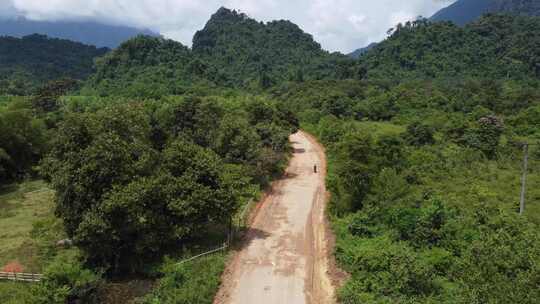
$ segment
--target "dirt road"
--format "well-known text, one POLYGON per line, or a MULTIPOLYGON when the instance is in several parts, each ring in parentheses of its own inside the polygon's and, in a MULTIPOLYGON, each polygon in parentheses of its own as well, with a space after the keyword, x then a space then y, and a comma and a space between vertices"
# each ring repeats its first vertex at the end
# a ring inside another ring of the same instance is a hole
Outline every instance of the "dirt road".
POLYGON ((326 162, 323 149, 307 134, 300 132, 291 136, 294 153, 284 178, 274 183, 271 191, 259 206, 244 246, 236 255, 228 267, 223 280, 224 282, 214 304, 319 304, 333 303, 334 293, 328 273, 329 266, 326 236, 327 231, 324 210, 326 195, 325 182, 326 162), (316 164, 318 173, 313 172, 316 164))

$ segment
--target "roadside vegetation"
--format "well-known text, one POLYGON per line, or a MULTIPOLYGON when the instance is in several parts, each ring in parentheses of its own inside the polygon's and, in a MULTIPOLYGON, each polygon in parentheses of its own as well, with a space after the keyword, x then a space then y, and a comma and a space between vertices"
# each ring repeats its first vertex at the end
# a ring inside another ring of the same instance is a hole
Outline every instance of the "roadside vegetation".
POLYGON ((329 212, 337 238, 335 253, 338 264, 352 276, 338 292, 341 303, 535 303, 540 299, 537 287, 539 275, 540 243, 538 228, 540 221, 540 191, 536 186, 540 181, 538 146, 532 144, 528 178, 527 205, 523 216, 518 215, 523 155, 522 142, 536 143, 540 137, 540 129, 534 118, 540 99, 537 92, 517 89, 526 85, 518 82, 470 79, 455 86, 448 86, 446 81, 415 81, 392 86, 375 82, 350 82, 343 86, 325 82, 305 83, 274 92, 275 96, 296 107, 303 128, 317 135, 327 148, 329 163, 328 187, 332 194, 329 212), (526 115, 529 119, 517 119, 526 115))

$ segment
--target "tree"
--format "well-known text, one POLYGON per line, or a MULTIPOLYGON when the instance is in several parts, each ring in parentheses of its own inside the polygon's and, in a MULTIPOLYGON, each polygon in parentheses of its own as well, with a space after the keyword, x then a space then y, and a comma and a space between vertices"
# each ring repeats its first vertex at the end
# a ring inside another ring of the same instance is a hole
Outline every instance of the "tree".
POLYGON ((434 136, 433 138, 434 133, 433 129, 425 124, 418 122, 414 122, 407 127, 407 131, 404 136, 407 142, 412 145, 416 146, 429 145, 435 143, 434 136))
POLYGON ((239 164, 254 164, 257 160, 259 158, 261 146, 261 139, 253 127, 252 128, 246 120, 235 117, 226 116, 221 123, 215 145, 216 150, 224 159, 227 162, 239 164))
POLYGON ((41 112, 45 113, 54 111, 58 109, 59 105, 59 98, 65 94, 71 89, 75 87, 77 83, 74 79, 63 79, 62 80, 52 81, 48 83, 44 86, 38 89, 36 96, 32 100, 32 104, 33 108, 41 112))
POLYGON ((47 149, 47 141, 45 125, 42 120, 34 118, 28 104, 14 102, 6 108, 0 108, 0 184, 11 182, 26 175, 33 175, 32 166, 37 164, 47 149))
POLYGON ((215 125, 221 121, 223 114, 223 109, 214 102, 196 97, 190 96, 179 102, 166 106, 157 114, 157 118, 163 129, 168 131, 170 137, 186 137, 198 144, 206 147, 210 147, 216 138, 218 130, 215 125))
POLYGON ((504 125, 501 119, 495 116, 492 115, 480 118, 477 123, 473 128, 469 130, 465 136, 465 141, 468 146, 481 150, 487 157, 491 158, 495 157, 495 154, 499 145, 500 138, 502 134, 504 129, 504 125))
POLYGON ((56 201, 56 213, 63 221, 67 233, 83 251, 92 265, 106 267, 113 271, 138 269, 144 262, 161 257, 170 248, 189 241, 204 234, 210 227, 214 229, 225 226, 238 206, 233 182, 225 175, 223 162, 215 152, 194 143, 180 133, 180 137, 172 138, 161 152, 153 148, 149 114, 135 104, 110 107, 95 113, 68 117, 60 126, 52 151, 43 163, 42 170, 57 192, 56 201))

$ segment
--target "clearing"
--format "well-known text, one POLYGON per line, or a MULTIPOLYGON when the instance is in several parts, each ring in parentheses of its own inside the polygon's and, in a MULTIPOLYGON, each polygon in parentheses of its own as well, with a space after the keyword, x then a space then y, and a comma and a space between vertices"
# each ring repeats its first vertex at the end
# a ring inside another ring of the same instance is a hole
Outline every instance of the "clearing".
POLYGON ((54 192, 48 188, 44 181, 39 180, 7 186, 0 190, 0 269, 8 263, 15 261, 21 264, 26 272, 37 272, 41 271, 41 262, 37 260, 37 249, 31 239, 30 234, 34 223, 39 220, 46 218, 52 214, 54 192))

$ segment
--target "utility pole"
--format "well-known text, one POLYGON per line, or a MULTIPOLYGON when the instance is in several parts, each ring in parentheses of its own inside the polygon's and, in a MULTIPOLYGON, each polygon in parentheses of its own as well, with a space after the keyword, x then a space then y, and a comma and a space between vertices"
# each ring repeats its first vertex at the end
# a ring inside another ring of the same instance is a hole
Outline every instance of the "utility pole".
POLYGON ((526 183, 528 167, 528 154, 529 150, 528 147, 529 147, 528 143, 524 143, 523 147, 524 153, 524 160, 523 164, 522 181, 521 193, 520 202, 520 214, 521 216, 524 212, 525 207, 526 189, 526 183))

